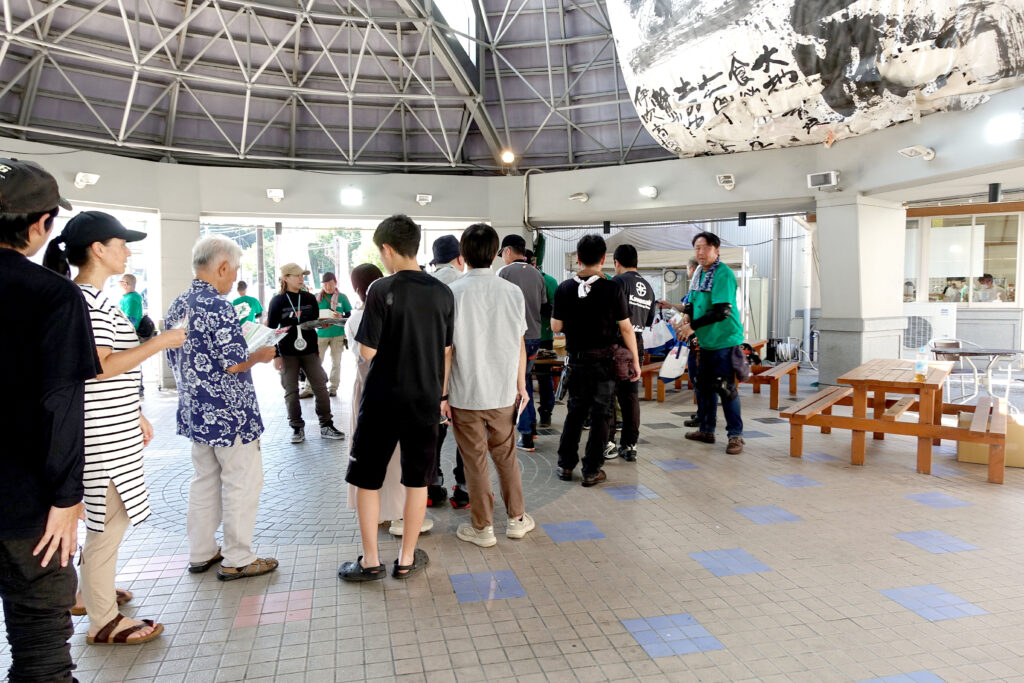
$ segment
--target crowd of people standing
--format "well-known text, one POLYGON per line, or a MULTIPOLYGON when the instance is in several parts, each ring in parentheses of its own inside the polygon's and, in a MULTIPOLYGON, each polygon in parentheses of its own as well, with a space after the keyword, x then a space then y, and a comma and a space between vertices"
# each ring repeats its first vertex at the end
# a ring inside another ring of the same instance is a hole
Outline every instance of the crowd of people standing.
MULTIPOLYGON (((361 302, 354 310, 329 272, 318 296, 303 290, 307 271, 294 263, 281 267, 281 291, 267 304, 266 325, 289 328, 276 344, 250 350, 240 323, 263 320, 263 307, 239 282, 234 303, 227 298, 237 280, 242 249, 224 236, 202 237, 192 249, 193 282, 167 309, 161 334, 143 334, 146 318, 127 267, 131 243, 145 238, 103 212, 79 212, 53 237, 53 219, 66 204, 53 177, 33 163, 0 158, 0 295, 11 301, 36 300, 18 337, 3 338, 8 356, 23 359, 5 368, 8 385, 23 388, 0 397, 10 447, 0 465, 0 588, 12 658, 11 681, 71 681, 70 613, 89 615, 88 644, 138 644, 161 636, 163 624, 126 618, 118 609, 134 596, 114 586, 118 549, 127 527, 150 516, 142 452, 154 437, 140 405, 141 362, 164 351, 177 385, 176 433, 190 440, 193 469, 186 522, 190 573, 216 572, 224 582, 275 572, 277 559, 257 557, 252 549, 263 472, 260 441, 264 428, 250 370, 272 361, 280 374, 294 443, 305 440, 298 377, 303 373, 313 394, 322 438, 341 441, 345 435, 333 424, 330 397, 338 392, 341 349, 347 346, 359 357, 346 477, 360 526, 363 554, 338 569, 344 581, 374 581, 387 575, 378 546, 378 522, 383 516, 403 542, 389 573, 398 580, 413 577, 430 563, 417 538, 431 527, 425 507, 442 499, 441 444, 450 429, 457 447, 452 506, 472 510, 456 537, 484 548, 496 545, 489 461, 494 464, 507 517, 505 537, 520 540, 536 527, 525 505, 517 450, 533 451, 538 427, 550 426, 555 402, 551 377, 539 377, 540 410, 534 408, 531 369, 540 348, 552 348, 555 334, 565 336, 567 402, 555 473, 564 481, 573 480, 582 432, 590 425, 580 470, 584 488, 603 483, 605 459, 636 460, 640 421, 637 386, 644 352, 640 332, 651 323, 657 303, 651 285, 639 274, 636 249, 621 244, 612 256, 616 276, 605 275, 606 245, 600 235, 587 235, 577 243, 578 272, 560 284, 537 268, 525 240, 480 223, 433 243, 433 274, 416 263, 422 230, 404 214, 384 219, 372 236, 388 275, 368 263, 352 269, 352 285, 361 302), (72 565, 80 516, 87 529, 78 580, 72 565), (125 294, 116 305, 102 289, 116 275, 125 294), (621 414, 620 444, 615 445, 615 402, 621 414), (46 246, 43 269, 28 260, 46 246), (327 354, 333 366, 329 379, 322 366, 327 354)), ((689 342, 698 398, 697 431, 685 435, 691 440, 713 444, 718 399, 723 402, 731 454, 742 451, 742 427, 735 381, 743 372, 735 276, 718 258, 718 237, 703 232, 694 239, 697 266, 676 329, 689 342)))

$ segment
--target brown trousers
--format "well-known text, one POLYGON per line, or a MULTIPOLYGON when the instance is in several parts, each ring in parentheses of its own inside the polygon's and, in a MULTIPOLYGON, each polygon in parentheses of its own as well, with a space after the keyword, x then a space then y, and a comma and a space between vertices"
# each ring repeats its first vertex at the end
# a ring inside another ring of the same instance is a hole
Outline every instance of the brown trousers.
POLYGON ((487 458, 489 451, 497 472, 501 494, 509 518, 518 518, 525 513, 521 473, 515 443, 514 407, 488 410, 469 410, 452 408, 452 421, 454 436, 463 458, 470 501, 472 526, 478 530, 493 525, 493 501, 490 475, 487 458))

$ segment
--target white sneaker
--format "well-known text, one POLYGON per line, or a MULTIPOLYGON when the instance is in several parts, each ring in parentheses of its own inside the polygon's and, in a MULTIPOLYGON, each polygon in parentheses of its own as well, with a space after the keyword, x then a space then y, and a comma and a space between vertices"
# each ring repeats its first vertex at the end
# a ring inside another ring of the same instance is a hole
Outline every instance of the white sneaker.
POLYGON ((307 398, 313 396, 313 391, 310 385, 304 385, 301 389, 299 394, 299 398, 307 398))
POLYGON ((606 446, 604 452, 604 456, 605 460, 609 460, 617 458, 619 456, 618 449, 614 441, 609 441, 606 446))
POLYGON ((462 540, 472 543, 480 547, 492 547, 497 543, 492 526, 488 526, 481 530, 477 530, 470 524, 466 523, 459 526, 457 530, 457 537, 462 540))
MULTIPOLYGON (((392 520, 388 531, 391 535, 401 537, 404 532, 404 519, 392 520)), ((420 532, 421 534, 428 532, 434 527, 434 520, 425 517, 420 532)))
POLYGON ((506 534, 508 538, 515 539, 523 538, 526 534, 534 529, 536 525, 532 517, 528 514, 524 514, 521 520, 513 518, 508 520, 506 534))

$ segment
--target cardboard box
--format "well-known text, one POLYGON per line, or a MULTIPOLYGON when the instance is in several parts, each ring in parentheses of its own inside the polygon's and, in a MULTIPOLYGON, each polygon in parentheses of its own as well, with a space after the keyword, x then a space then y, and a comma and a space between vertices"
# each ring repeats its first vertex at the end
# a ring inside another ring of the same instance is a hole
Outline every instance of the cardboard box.
MULTIPOLYGON (((1007 429, 1005 449, 1005 466, 1010 467, 1024 468, 1024 416, 1016 415, 1007 415, 1007 429)), ((975 442, 958 441, 957 446, 957 461, 988 465, 989 445, 975 442)), ((958 427, 968 429, 973 418, 973 413, 965 412, 959 414, 958 427)))

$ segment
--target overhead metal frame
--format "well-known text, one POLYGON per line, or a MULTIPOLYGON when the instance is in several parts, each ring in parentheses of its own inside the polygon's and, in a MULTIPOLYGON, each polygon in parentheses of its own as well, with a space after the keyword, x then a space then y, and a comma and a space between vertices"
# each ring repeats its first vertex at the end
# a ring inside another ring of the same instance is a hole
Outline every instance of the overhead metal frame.
POLYGON ((518 167, 554 168, 631 162, 672 156, 649 138, 619 83, 618 61, 604 3, 561 0, 473 0, 482 34, 472 37, 448 25, 431 0, 394 0, 394 13, 346 0, 297 0, 293 8, 252 0, 135 1, 130 12, 125 0, 27 0, 21 9, 4 0, 0 38, 0 66, 15 72, 0 89, 0 98, 13 91, 20 95, 17 113, 0 112, 0 131, 30 139, 67 140, 72 146, 111 147, 136 155, 248 165, 287 165, 293 167, 448 169, 476 172, 501 172, 500 151, 510 149, 519 156, 518 167), (80 102, 86 121, 49 121, 35 112, 40 95, 80 102), (77 85, 74 79, 97 72, 127 83, 127 96, 119 102, 77 85), (520 21, 542 20, 542 40, 512 39, 520 21), (180 134, 178 124, 201 119, 212 137, 196 141, 180 134), (565 148, 534 149, 544 130, 564 130, 565 148), (575 113, 591 107, 615 107, 615 118, 585 121, 575 113), (52 69, 66 90, 40 92, 41 76, 52 69), (586 64, 570 64, 572 47, 596 43, 586 64), (468 38, 479 49, 480 61, 474 66, 455 39, 468 38), (568 35, 566 18, 573 12, 590 28, 579 35, 568 35), (241 100, 241 116, 218 114, 225 97, 241 100), (162 115, 164 128, 158 138, 140 128, 142 124, 162 115), (264 140, 270 130, 286 131, 287 149, 264 140), (607 86, 597 93, 577 86, 594 74, 607 86), (326 149, 309 150, 298 140, 315 132, 326 149), (506 98, 503 80, 513 79, 524 96, 506 98), (395 135, 402 148, 380 149, 381 135, 395 135), (545 68, 527 67, 527 59, 543 48, 545 68), (144 87, 159 94, 141 102, 139 91, 144 87), (406 52, 409 36, 417 36, 415 53, 406 52), (116 121, 105 115, 116 104, 120 109, 116 121), (373 109, 375 121, 357 113, 373 109), (547 93, 536 81, 546 75, 547 93))

